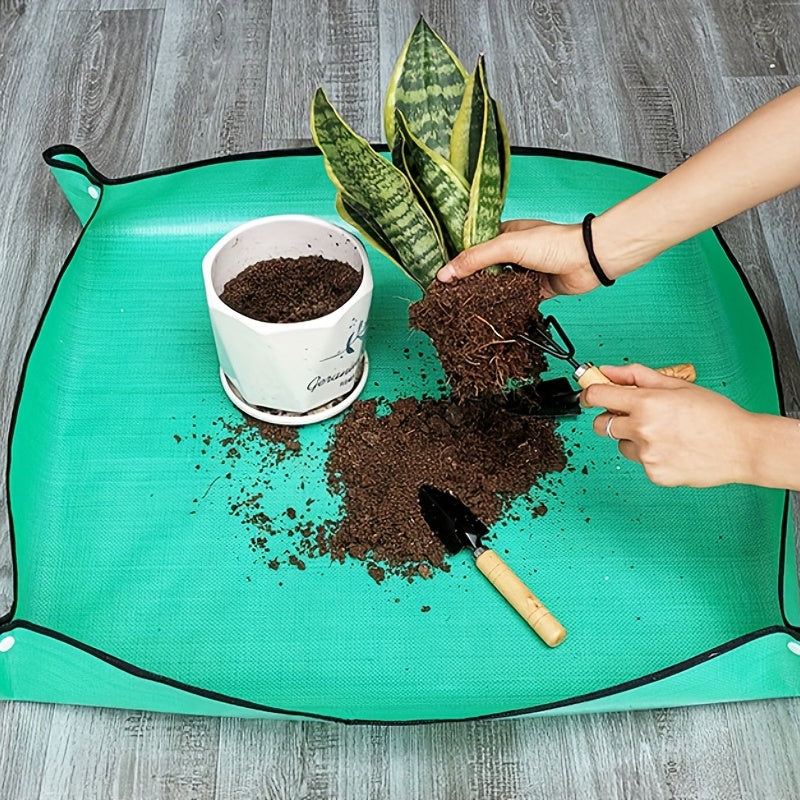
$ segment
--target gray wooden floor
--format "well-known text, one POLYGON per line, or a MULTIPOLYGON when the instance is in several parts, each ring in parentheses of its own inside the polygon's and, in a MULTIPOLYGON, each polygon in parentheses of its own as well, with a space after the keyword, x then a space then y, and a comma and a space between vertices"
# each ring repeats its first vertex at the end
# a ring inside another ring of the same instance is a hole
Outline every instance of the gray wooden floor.
MULTIPOLYGON (((800 72, 800 1, 772 0, 271 0, 0 0, 0 272, 2 276, 0 426, 5 437, 23 358, 52 283, 80 228, 40 158, 42 148, 61 141, 79 145, 103 173, 118 176, 228 153, 309 143, 307 111, 312 89, 322 83, 348 119, 371 140, 380 140, 380 102, 394 59, 421 11, 467 61, 485 50, 495 91, 507 115, 512 142, 591 152, 668 170, 757 105, 798 83, 800 72)), ((57 798, 504 798, 800 798, 800 699, 646 712, 403 728, 349 728, 319 724, 186 717, 35 704, 0 703, 0 799, 57 798)), ((796 192, 726 224, 723 229, 765 307, 779 351, 788 410, 800 413, 800 233, 800 197, 796 192)), ((0 541, 0 612, 10 603, 10 560, 4 489, 0 541)))

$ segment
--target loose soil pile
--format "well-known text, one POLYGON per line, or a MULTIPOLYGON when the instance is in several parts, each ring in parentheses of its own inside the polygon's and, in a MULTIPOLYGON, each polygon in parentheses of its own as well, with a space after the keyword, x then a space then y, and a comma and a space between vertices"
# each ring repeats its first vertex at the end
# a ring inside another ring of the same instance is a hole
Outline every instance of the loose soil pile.
POLYGON ((333 312, 353 296, 361 282, 362 275, 351 266, 341 261, 325 259, 317 254, 294 259, 282 258, 260 261, 248 267, 226 283, 220 299, 236 311, 255 320, 272 323, 287 323, 307 321, 333 312))
MULTIPOLYGON (((555 433, 552 419, 516 416, 502 409, 493 398, 483 397, 456 404, 449 400, 402 399, 394 402, 388 415, 376 416, 376 401, 357 402, 337 427, 327 467, 332 488, 345 497, 346 516, 337 530, 322 546, 340 561, 345 555, 376 562, 402 574, 412 574, 420 564, 442 567, 443 547, 422 518, 417 498, 420 485, 428 483, 451 490, 489 525, 496 521, 509 501, 527 492, 543 474, 564 469, 565 459, 562 443, 555 433)), ((545 510, 537 505, 535 515, 545 510)))
MULTIPOLYGON (((437 568, 448 572, 442 545, 423 520, 417 498, 419 485, 429 483, 452 490, 491 526, 517 497, 527 494, 543 475, 565 468, 564 450, 551 419, 514 416, 485 396, 458 405, 449 399, 400 399, 391 405, 389 414, 376 400, 358 401, 336 426, 328 448, 325 470, 331 492, 342 497, 343 511, 330 519, 315 510, 317 499, 325 493, 317 486, 297 507, 276 505, 274 479, 282 469, 301 475, 306 463, 297 428, 266 424, 249 417, 215 420, 206 434, 193 423, 193 432, 174 435, 177 445, 194 441, 204 459, 194 467, 214 474, 204 492, 193 499, 191 514, 197 513, 210 493, 227 483, 229 514, 240 521, 255 560, 274 570, 285 564, 304 570, 308 559, 326 556, 342 562, 347 555, 362 561, 371 577, 379 583, 390 573, 409 580, 430 578, 437 568), (244 474, 239 465, 242 459, 250 466, 244 474)), ((545 504, 538 497, 527 503, 527 513, 536 518, 547 511, 545 504)))
POLYGON ((508 270, 497 275, 481 272, 452 284, 433 283, 423 299, 411 305, 409 312, 410 324, 426 333, 432 340, 450 384, 452 395, 456 400, 503 391, 509 380, 523 380, 538 376, 546 366, 543 353, 529 344, 517 341, 515 337, 541 325, 539 275, 533 272, 508 270))

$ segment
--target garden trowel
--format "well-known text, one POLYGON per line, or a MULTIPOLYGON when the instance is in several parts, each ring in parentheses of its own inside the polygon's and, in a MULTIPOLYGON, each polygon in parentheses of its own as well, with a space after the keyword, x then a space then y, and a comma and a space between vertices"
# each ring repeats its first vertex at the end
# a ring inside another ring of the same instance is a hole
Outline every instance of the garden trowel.
POLYGON ((580 413, 580 389, 576 390, 569 380, 565 376, 552 379, 544 380, 538 383, 523 384, 517 387, 503 397, 503 407, 508 411, 517 415, 551 417, 574 416, 580 413))
POLYGON ((471 550, 479 569, 547 645, 554 647, 561 643, 567 632, 549 611, 494 551, 483 546, 481 539, 488 533, 488 529, 478 517, 453 494, 429 485, 422 485, 419 490, 419 502, 423 516, 431 529, 441 540, 447 551, 454 554, 465 547, 471 550))

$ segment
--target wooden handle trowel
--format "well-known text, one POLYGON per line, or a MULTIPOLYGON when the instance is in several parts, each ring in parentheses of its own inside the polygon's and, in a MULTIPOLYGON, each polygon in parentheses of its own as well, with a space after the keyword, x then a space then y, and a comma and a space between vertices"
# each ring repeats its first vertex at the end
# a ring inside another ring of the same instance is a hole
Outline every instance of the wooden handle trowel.
POLYGON ((448 552, 455 554, 465 547, 471 550, 479 569, 548 646, 555 647, 565 639, 566 631, 549 611, 494 551, 483 546, 480 540, 489 532, 485 524, 451 493, 429 485, 423 485, 419 490, 419 501, 423 516, 431 529, 441 540, 448 552))

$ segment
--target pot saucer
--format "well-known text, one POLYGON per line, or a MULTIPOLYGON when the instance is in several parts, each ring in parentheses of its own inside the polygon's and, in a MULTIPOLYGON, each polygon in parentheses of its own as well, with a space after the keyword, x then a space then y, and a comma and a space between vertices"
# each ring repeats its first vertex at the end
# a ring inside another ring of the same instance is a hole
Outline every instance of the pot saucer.
POLYGON ((225 372, 220 368, 220 378, 224 391, 233 404, 242 412, 258 420, 274 424, 288 426, 302 426, 326 420, 342 412, 354 402, 364 388, 368 373, 369 361, 365 351, 359 369, 360 375, 354 387, 350 392, 307 412, 288 412, 252 405, 246 402, 225 372))

